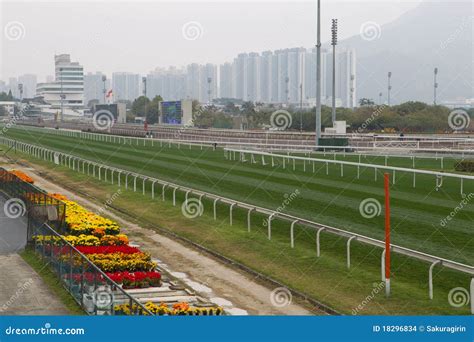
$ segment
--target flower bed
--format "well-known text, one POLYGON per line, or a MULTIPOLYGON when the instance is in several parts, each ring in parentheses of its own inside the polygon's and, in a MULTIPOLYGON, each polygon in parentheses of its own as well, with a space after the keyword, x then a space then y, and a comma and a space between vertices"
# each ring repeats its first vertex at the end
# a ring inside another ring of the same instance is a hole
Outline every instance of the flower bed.
POLYGON ((142 288, 153 287, 157 287, 161 286, 161 274, 156 271, 151 271, 147 272, 123 272, 107 273, 107 275, 114 281, 119 284, 121 284, 124 289, 142 288))
POLYGON ((8 172, 16 176, 22 180, 23 181, 32 184, 34 184, 34 180, 26 174, 24 172, 17 170, 12 170, 8 172))
MULTIPOLYGON (((69 235, 65 235, 62 237, 72 245, 110 278, 124 289, 155 287, 161 286, 161 274, 156 271, 157 264, 152 261, 149 253, 144 253, 139 249, 128 245, 129 241, 127 236, 120 233, 120 229, 117 223, 90 212, 61 194, 49 194, 66 204, 66 222, 69 235)), ((84 259, 77 253, 70 257, 71 248, 66 246, 59 247, 60 238, 55 236, 46 236, 38 235, 33 237, 37 245, 43 245, 43 249, 50 255, 59 255, 58 260, 63 263, 69 263, 72 272, 64 275, 65 280, 84 286, 91 286, 95 287, 106 282, 102 274, 88 270, 84 273, 84 259)), ((176 304, 171 308, 164 304, 158 305, 148 301, 145 306, 147 310, 156 315, 223 315, 223 309, 219 307, 205 308, 190 307, 187 303, 176 304)), ((149 314, 136 304, 121 304, 114 306, 115 314, 121 315, 140 314, 144 315, 149 314)))
POLYGON ((131 254, 126 254, 118 252, 119 253, 99 254, 91 254, 87 255, 88 259, 92 262, 104 272, 113 272, 126 271, 130 272, 143 271, 152 271, 157 267, 156 263, 151 261, 151 256, 147 253, 143 253, 143 252, 131 254))
POLYGON ((111 220, 98 215, 89 211, 75 202, 68 200, 65 196, 57 194, 49 194, 53 197, 64 202, 67 208, 65 221, 69 230, 72 235, 93 235, 99 237, 99 238, 105 235, 117 235, 120 231, 119 225, 115 222, 111 220))
MULTIPOLYGON (((187 303, 178 303, 172 306, 174 308, 170 308, 164 303, 158 305, 151 302, 147 302, 145 306, 150 312, 156 315, 178 315, 201 316, 217 316, 223 314, 223 309, 220 307, 214 307, 206 308, 192 307, 187 303)), ((138 313, 144 315, 148 315, 141 308, 134 303, 131 308, 129 304, 122 304, 114 306, 115 314, 118 315, 129 315, 133 313, 138 313)))
POLYGON ((81 252, 81 253, 86 254, 104 254, 115 253, 119 252, 124 254, 128 254, 141 253, 140 249, 126 245, 122 245, 118 246, 78 246, 75 248, 81 252))

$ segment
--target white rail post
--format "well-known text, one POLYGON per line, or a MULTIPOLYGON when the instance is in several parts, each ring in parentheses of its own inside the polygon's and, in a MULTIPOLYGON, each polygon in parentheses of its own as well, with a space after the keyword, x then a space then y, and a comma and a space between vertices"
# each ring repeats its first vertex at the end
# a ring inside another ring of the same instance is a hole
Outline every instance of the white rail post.
POLYGON ((292 248, 294 248, 294 228, 295 224, 299 221, 298 220, 294 220, 291 224, 290 229, 290 237, 291 243, 290 241, 291 247, 292 248))
POLYGON ((128 179, 129 173, 126 173, 125 184, 125 189, 129 190, 128 189, 128 179))
POLYGON ((148 178, 144 177, 143 176, 142 190, 142 194, 145 195, 146 179, 148 178))
POLYGON ((324 228, 319 228, 316 235, 316 245, 317 253, 317 257, 320 257, 320 233, 326 229, 324 228))
POLYGON ((381 256, 381 280, 384 281, 385 281, 385 258, 386 250, 384 249, 381 256))
POLYGON ((214 220, 218 219, 217 218, 217 210, 216 205, 219 200, 219 198, 216 198, 213 203, 213 212, 214 220))
POLYGON ((155 197, 155 184, 157 181, 158 180, 154 180, 152 183, 152 199, 156 198, 155 197))
POLYGON ((134 192, 136 192, 137 182, 137 175, 135 175, 134 178, 134 192))
POLYGON ((270 241, 271 239, 271 223, 273 218, 276 213, 273 213, 269 216, 268 221, 268 226, 267 237, 270 241))
POLYGON ((247 229, 249 233, 251 230, 251 212, 256 209, 255 208, 251 208, 248 210, 247 217, 247 229))
POLYGON ((429 269, 429 297, 431 301, 433 298, 433 270, 435 266, 441 263, 441 261, 439 260, 432 263, 429 269))
POLYGON ((190 190, 187 190, 185 194, 185 201, 189 200, 188 199, 188 195, 190 192, 190 190))
POLYGON ((229 220, 231 226, 233 223, 233 208, 236 204, 237 203, 233 203, 230 205, 229 214, 229 220))
POLYGON ((163 184, 162 189, 162 201, 165 201, 165 189, 167 185, 168 184, 163 184))
POLYGON ((351 241, 357 237, 353 236, 349 238, 347 242, 347 268, 350 269, 351 261, 351 256, 350 251, 351 241))
POLYGON ((176 192, 178 189, 178 187, 174 187, 173 192, 173 206, 176 206, 176 192))

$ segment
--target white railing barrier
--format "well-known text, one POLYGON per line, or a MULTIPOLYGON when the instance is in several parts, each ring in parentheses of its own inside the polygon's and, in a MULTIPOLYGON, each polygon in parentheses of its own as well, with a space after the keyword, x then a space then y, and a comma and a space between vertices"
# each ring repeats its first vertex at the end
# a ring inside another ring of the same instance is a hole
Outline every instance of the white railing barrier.
MULTIPOLYGON (((216 215, 216 208, 215 204, 219 201, 230 205, 229 212, 230 225, 232 225, 232 211, 235 206, 254 211, 269 216, 275 217, 291 223, 293 227, 296 222, 301 225, 316 230, 316 250, 317 257, 320 257, 320 234, 324 231, 330 233, 383 249, 381 260, 381 267, 382 281, 384 278, 384 264, 385 242, 366 236, 341 229, 321 224, 287 214, 237 201, 214 194, 178 185, 166 181, 108 166, 60 152, 41 147, 37 148, 44 151, 42 160, 43 159, 54 163, 54 154, 58 154, 63 162, 64 166, 68 167, 67 158, 75 157, 85 163, 92 165, 95 170, 96 166, 119 172, 123 172, 136 178, 153 180, 155 182, 163 185, 163 201, 165 198, 165 186, 173 187, 175 191, 178 190, 185 192, 191 190, 194 194, 214 201, 214 215, 216 215)), ((437 262, 448 268, 474 276, 474 267, 451 260, 439 257, 397 245, 391 245, 391 251, 396 253, 415 258, 421 261, 428 262, 432 265, 437 262)), ((38 146, 21 142, 0 136, 0 143, 10 147, 14 146, 22 152, 27 153, 31 153, 31 147, 37 147, 38 146)), ((294 240, 293 232, 291 232, 291 240, 294 240)), ((473 283, 471 283, 471 294, 473 291, 473 283)), ((429 277, 428 282, 432 281, 429 277)), ((175 202, 175 195, 173 199, 175 202)))

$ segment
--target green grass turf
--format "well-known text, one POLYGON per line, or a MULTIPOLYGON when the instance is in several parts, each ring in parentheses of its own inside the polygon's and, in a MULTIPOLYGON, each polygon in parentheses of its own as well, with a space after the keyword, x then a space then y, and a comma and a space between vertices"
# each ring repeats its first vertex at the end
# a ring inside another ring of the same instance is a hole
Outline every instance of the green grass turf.
MULTIPOLYGON (((275 167, 226 160, 221 149, 214 151, 210 148, 202 150, 197 145, 190 150, 185 144, 178 149, 175 145, 169 148, 167 144, 151 146, 120 144, 86 140, 49 134, 47 130, 32 130, 24 127, 7 130, 7 136, 110 165, 144 174, 275 210, 284 206, 283 212, 383 240, 384 236, 384 219, 382 215, 369 219, 360 215, 359 206, 362 200, 373 197, 383 205, 383 172, 379 171, 375 182, 373 169, 361 169, 360 180, 356 176, 356 168, 345 166, 342 178, 339 166, 331 165, 327 176, 325 164, 315 164, 316 172, 312 173, 312 165, 307 164, 305 173, 302 162, 296 163, 295 172, 290 166, 283 169, 281 163, 275 167), (284 199, 297 190, 300 194, 286 204, 284 199)), ((459 211, 444 227, 440 221, 454 211, 461 201, 459 180, 445 179, 442 187, 436 192, 435 177, 420 174, 416 178, 416 188, 412 187, 412 174, 398 172, 395 184, 391 186, 392 243, 472 265, 474 261, 474 237, 472 230, 474 212, 472 202, 459 211)), ((464 183, 464 193, 474 192, 474 181, 464 183)), ((434 161, 430 160, 419 160, 419 167, 429 167, 434 161)), ((159 194, 162 189, 155 189, 159 194)))
MULTIPOLYGON (((323 233, 321 237, 322 246, 320 259, 316 257, 313 231, 297 226, 295 233, 295 248, 290 248, 288 224, 276 220, 273 225, 272 241, 267 241, 266 230, 262 225, 263 216, 254 214, 252 218, 252 231, 247 233, 246 220, 246 212, 239 209, 235 210, 233 226, 229 226, 228 207, 224 205, 218 205, 218 216, 215 222, 212 217, 212 206, 210 201, 204 200, 204 216, 192 219, 184 217, 180 208, 185 196, 178 192, 176 207, 172 205, 171 192, 167 192, 166 201, 158 199, 152 200, 149 193, 144 197, 140 192, 127 191, 122 187, 119 194, 117 184, 113 185, 71 170, 67 168, 37 159, 22 153, 16 153, 17 157, 30 159, 37 170, 44 172, 58 184, 96 197, 99 203, 109 203, 113 197, 113 206, 136 216, 136 221, 144 227, 155 229, 166 229, 187 238, 274 278, 293 288, 304 292, 311 297, 329 305, 342 313, 363 315, 372 314, 392 315, 469 314, 469 308, 466 304, 458 309, 449 305, 448 296, 450 290, 458 287, 469 288, 470 276, 449 270, 441 266, 436 267, 434 273, 434 299, 429 301, 427 280, 429 264, 396 254, 392 254, 392 295, 388 300, 384 295, 384 289, 380 285, 380 249, 355 242, 352 245, 350 271, 346 266, 346 239, 323 233)), ((131 242, 135 241, 132 233, 131 242)), ((159 253, 155 257, 160 257, 159 253)))

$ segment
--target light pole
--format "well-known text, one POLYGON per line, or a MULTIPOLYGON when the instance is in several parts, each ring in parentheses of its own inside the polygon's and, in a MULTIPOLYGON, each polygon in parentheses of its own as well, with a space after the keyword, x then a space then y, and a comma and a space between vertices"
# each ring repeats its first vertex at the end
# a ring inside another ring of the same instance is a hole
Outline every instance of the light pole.
POLYGON ((144 97, 146 97, 147 89, 147 79, 146 77, 142 77, 143 89, 142 93, 144 97))
POLYGON ((379 94, 379 105, 383 104, 382 103, 382 98, 383 94, 381 91, 379 94))
POLYGON ((300 132, 302 132, 303 128, 303 83, 300 83, 300 132))
POLYGON ((388 106, 390 106, 391 100, 390 95, 392 87, 391 84, 391 80, 392 72, 388 72, 388 106))
POLYGON ((21 83, 18 84, 18 88, 20 95, 20 102, 22 101, 23 95, 23 84, 21 83))
POLYGON ((436 107, 437 103, 437 90, 438 86, 437 79, 438 69, 436 66, 434 69, 434 104, 436 107))
POLYGON ((210 77, 207 78, 208 88, 208 97, 209 107, 211 104, 211 88, 212 78, 210 77))
POLYGON ((336 54, 337 36, 337 19, 332 19, 332 24, 331 28, 332 38, 331 44, 333 48, 333 52, 332 56, 333 61, 332 70, 332 121, 333 127, 334 127, 336 119, 336 84, 335 86, 336 80, 336 59, 335 52, 336 54))
POLYGON ((354 107, 354 95, 355 87, 354 83, 355 77, 353 74, 351 74, 350 79, 351 83, 350 88, 350 108, 353 109, 354 107))
POLYGON ((106 75, 102 75, 103 89, 103 102, 105 105, 106 101, 106 75))
POLYGON ((316 55, 316 132, 315 136, 316 140, 316 147, 319 146, 319 141, 321 137, 321 54, 320 19, 320 0, 317 0, 317 32, 316 55))
POLYGON ((63 93, 63 76, 62 71, 63 73, 63 68, 61 68, 59 69, 60 85, 60 102, 61 116, 60 121, 63 122, 64 122, 64 118, 63 101, 65 97, 65 96, 63 93))
POLYGON ((286 101, 288 107, 289 104, 289 78, 287 75, 285 78, 286 88, 285 92, 286 94, 286 101))

